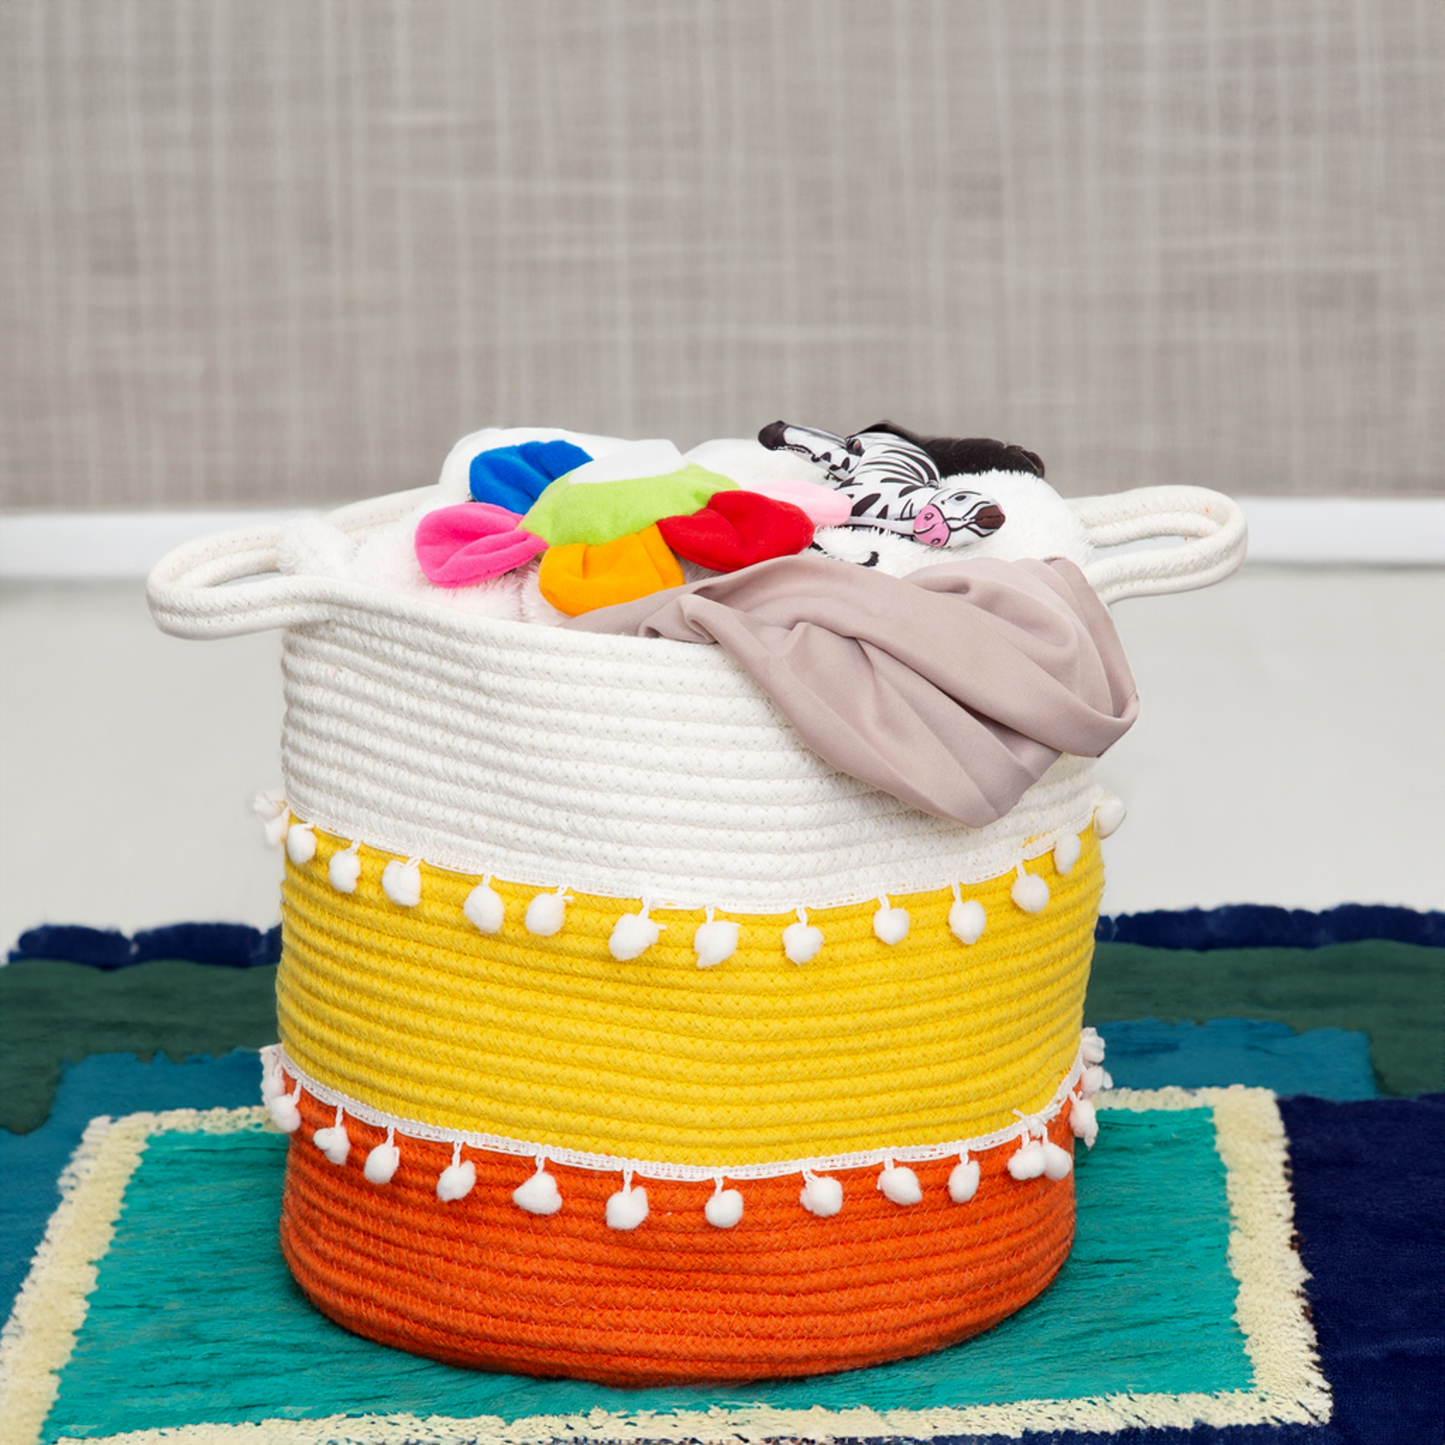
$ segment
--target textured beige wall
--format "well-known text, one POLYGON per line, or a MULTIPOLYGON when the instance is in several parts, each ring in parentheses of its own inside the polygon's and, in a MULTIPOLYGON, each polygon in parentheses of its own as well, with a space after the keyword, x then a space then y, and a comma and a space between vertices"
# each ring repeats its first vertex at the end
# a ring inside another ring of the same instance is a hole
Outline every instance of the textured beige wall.
POLYGON ((1425 494, 1445 490, 1438 417, 1445 390, 1445 12, 1436 0, 1145 0, 1141 3, 939 0, 11 0, 0 6, 0 475, 6 509, 318 503, 430 481, 452 439, 479 424, 536 422, 693 441, 752 432, 775 416, 849 430, 885 415, 923 430, 1002 436, 1039 450, 1067 493, 1179 480, 1260 495, 1425 494))

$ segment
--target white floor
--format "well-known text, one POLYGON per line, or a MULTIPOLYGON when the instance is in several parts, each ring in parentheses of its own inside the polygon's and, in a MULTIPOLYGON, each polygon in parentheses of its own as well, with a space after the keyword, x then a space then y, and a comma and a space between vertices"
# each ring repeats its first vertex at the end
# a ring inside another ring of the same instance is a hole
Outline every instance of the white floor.
MULTIPOLYGON (((1249 901, 1315 909, 1349 901, 1445 907, 1445 569, 1318 569, 1252 566, 1207 593, 1121 603, 1116 614, 1144 699, 1141 721, 1101 763, 1101 776, 1129 803, 1130 819, 1108 844, 1107 913, 1249 901)), ((279 641, 272 636, 199 644, 163 637, 151 625, 139 582, 76 584, 10 582, 0 595, 0 948, 41 921, 136 929, 184 920, 235 920, 266 927, 276 921, 280 854, 265 849, 248 801, 254 789, 279 783, 279 641)))

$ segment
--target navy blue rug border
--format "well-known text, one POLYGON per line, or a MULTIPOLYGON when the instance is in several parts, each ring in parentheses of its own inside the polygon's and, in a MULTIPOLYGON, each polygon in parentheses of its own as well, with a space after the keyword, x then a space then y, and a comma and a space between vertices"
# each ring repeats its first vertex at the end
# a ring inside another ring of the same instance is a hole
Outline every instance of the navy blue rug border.
MULTIPOLYGON (((1215 908, 1149 912, 1098 919, 1096 940, 1183 951, 1206 951, 1247 948, 1317 948, 1335 944, 1377 940, 1445 948, 1445 912, 1423 912, 1397 906, 1346 904, 1320 912, 1242 903, 1215 908)), ((281 945, 280 924, 266 931, 234 923, 181 923, 126 935, 122 932, 75 925, 46 924, 23 933, 6 962, 41 960, 67 961, 107 971, 156 960, 176 960, 241 969, 278 963, 281 945)))

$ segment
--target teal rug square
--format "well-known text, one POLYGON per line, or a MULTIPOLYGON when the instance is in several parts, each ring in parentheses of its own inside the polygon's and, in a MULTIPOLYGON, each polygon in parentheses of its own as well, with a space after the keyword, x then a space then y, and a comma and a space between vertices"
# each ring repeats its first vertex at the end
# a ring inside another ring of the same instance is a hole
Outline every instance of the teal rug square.
MULTIPOLYGON (((1100 1140, 1077 1164, 1078 1224, 1074 1252, 1049 1291, 986 1335, 930 1356, 833 1376, 721 1388, 620 1390, 584 1383, 468 1372, 399 1353, 348 1334, 313 1310, 288 1276, 275 1238, 286 1141, 262 1127, 257 1110, 133 1117, 96 1136, 122 1164, 102 1164, 72 1192, 46 1242, 53 1252, 108 1208, 109 1239, 98 1250, 80 1318, 37 1438, 91 1440, 158 1429, 211 1440, 218 1429, 262 1426, 274 1439, 517 1439, 569 1432, 580 1438, 703 1438, 697 1422, 780 1425, 773 1433, 956 1434, 968 1423, 1016 1434, 1049 1420, 1124 1429, 1143 1406, 1102 1408, 1101 1401, 1155 1401, 1170 1417, 1208 1418, 1215 1406, 1241 1421, 1259 1418, 1258 1350, 1237 1317, 1242 1296, 1230 1259, 1241 1237, 1217 1108, 1205 1097, 1170 1089, 1153 1109, 1145 1096, 1102 1113, 1100 1140), (460 1436, 442 1425, 469 1423, 460 1436)), ((27 1290, 37 1307, 56 1285, 39 1265, 27 1290)), ((1268 1093, 1233 1090, 1257 1109, 1278 1118, 1268 1093)))

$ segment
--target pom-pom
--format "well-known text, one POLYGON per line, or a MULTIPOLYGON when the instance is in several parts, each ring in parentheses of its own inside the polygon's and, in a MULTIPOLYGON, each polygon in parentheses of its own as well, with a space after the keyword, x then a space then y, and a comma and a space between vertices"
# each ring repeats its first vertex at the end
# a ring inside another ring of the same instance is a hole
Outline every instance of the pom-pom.
POLYGON ((737 1190, 724 1188, 720 1178, 715 1192, 707 1201, 704 1211, 707 1221, 716 1228, 729 1229, 733 1227, 741 1220, 744 1210, 744 1202, 742 1194, 737 1190))
POLYGON ((1106 1052, 1105 1040, 1092 1028, 1087 1028, 1082 1031, 1081 1038, 1081 1056, 1086 1064, 1098 1064, 1103 1062, 1106 1052))
POLYGON ((332 1164, 339 1167, 345 1164, 350 1152, 350 1140, 345 1128, 341 1108, 337 1108, 334 1125, 314 1131, 313 1143, 332 1164))
POLYGON ((1010 1158, 1007 1166, 1010 1174, 1017 1180, 1024 1181, 1037 1178, 1044 1173, 1046 1163, 1044 1149, 1040 1143, 1026 1136, 1024 1143, 1010 1158))
POLYGON ((346 894, 354 893, 358 885, 361 869, 359 853, 360 843, 358 839, 349 849, 333 854, 328 864, 328 877, 331 885, 336 891, 346 894))
POLYGON ((1074 1136, 1084 1142, 1087 1148, 1092 1149, 1098 1134, 1097 1113, 1092 1103, 1084 1097, 1075 1097, 1070 1106, 1069 1122, 1074 1136))
POLYGON ((490 936, 499 932, 503 923, 505 908, 502 898, 490 885, 490 879, 485 879, 468 894, 463 906, 463 915, 480 933, 490 936))
POLYGON ((547 1216, 557 1213, 562 1207, 562 1199, 555 1178, 545 1171, 545 1160, 539 1159, 536 1172, 513 1192, 513 1201, 522 1209, 531 1214, 547 1216))
POLYGON ((873 915, 872 924, 875 935, 882 942, 891 946, 902 942, 908 933, 910 921, 908 912, 904 908, 891 906, 885 895, 879 899, 879 908, 873 915))
POLYGON ((1073 1164, 1072 1158, 1067 1150, 1049 1140, 1045 1140, 1042 1145, 1043 1165, 1043 1172, 1049 1179, 1058 1180, 1067 1177, 1072 1170, 1073 1164))
POLYGON ((732 956, 737 951, 739 936, 739 925, 735 922, 715 920, 712 915, 712 909, 707 909, 707 922, 699 926, 694 934, 693 945, 699 969, 714 967, 732 956))
POLYGON ((1102 1066, 1097 1064, 1086 1066, 1082 1073, 1081 1084, 1083 1096, 1087 1100, 1102 1091, 1112 1088, 1113 1084, 1112 1078, 1102 1066))
POLYGON ((624 1173, 623 1188, 609 1197, 606 1204, 605 1216, 607 1225, 611 1228, 624 1231, 635 1229, 648 1217, 648 1200, 645 1188, 632 1186, 630 1173, 624 1173))
POLYGON ((273 1121, 282 1132, 289 1134, 296 1132, 300 1128, 301 1122, 299 1103, 301 1087, 298 1082, 293 1094, 280 1094, 270 1100, 267 1105, 268 1111, 273 1121))
POLYGON ((368 1154, 364 1167, 364 1176, 373 1185, 385 1185, 390 1183, 399 1166, 400 1152, 394 1141, 394 1133, 389 1129, 386 1140, 376 1145, 368 1154))
POLYGON ((542 937, 551 937, 560 932, 565 922, 566 905, 569 898, 564 887, 554 892, 538 894, 529 902, 524 919, 524 925, 529 933, 542 937))
POLYGON ((1094 826, 1097 837, 1104 839, 1116 832, 1125 819, 1127 811, 1122 799, 1116 795, 1108 794, 1099 802, 1094 814, 1094 826))
POLYGON ((437 1197, 443 1202, 456 1202, 466 1197, 476 1184, 476 1171, 474 1163, 468 1160, 463 1161, 460 1156, 460 1142, 454 1145, 452 1164, 443 1169, 437 1180, 436 1187, 437 1197))
POLYGON ((286 835, 286 852, 291 862, 298 865, 308 864, 314 857, 317 850, 317 838, 312 825, 298 821, 288 828, 286 835))
POLYGON ((394 859, 386 864, 381 879, 383 892, 393 902, 402 907, 417 907, 421 898, 421 873, 418 858, 405 861, 394 859))
POLYGON ((818 1176, 804 1172, 805 1183, 799 1197, 803 1207, 820 1218, 829 1218, 839 1213, 843 1204, 843 1187, 837 1179, 827 1176, 818 1176))
POLYGON ((981 937, 986 925, 986 913, 981 903, 974 899, 964 900, 956 898, 950 909, 947 922, 951 932, 961 943, 971 946, 981 937))
POLYGON ((1065 834, 1058 839, 1053 850, 1054 867, 1060 875, 1068 875, 1080 858, 1082 850, 1082 841, 1077 834, 1065 834))
POLYGON ((889 1162, 879 1175, 875 1186, 894 1204, 907 1206, 919 1203, 922 1198, 921 1185, 915 1172, 910 1168, 889 1162))
POLYGON ((976 1193, 980 1182, 980 1164, 964 1155, 950 1174, 947 1187, 951 1199, 956 1203, 961 1204, 970 1201, 976 1193))
POLYGON ((630 961, 639 957, 657 942, 662 927, 650 918, 645 905, 640 912, 623 915, 614 926, 609 939, 609 950, 618 961, 630 961))
POLYGON ((1048 904, 1050 897, 1050 891, 1046 882, 1041 876, 1025 872, 1021 864, 1011 889, 1011 896, 1015 904, 1022 910, 1031 914, 1041 912, 1048 904))
POLYGON ((798 911, 798 921, 786 927, 783 932, 782 939, 785 955, 791 962, 800 965, 810 962, 821 951, 825 937, 820 929, 808 923, 805 910, 800 907, 798 911))
POLYGON ((284 1077, 279 1064, 279 1046, 267 1046, 260 1051, 263 1067, 263 1074, 261 1088, 261 1097, 263 1105, 269 1106, 272 1100, 280 1096, 286 1092, 284 1077))
POLYGON ((252 800, 252 811, 265 822, 265 835, 268 846, 280 847, 285 839, 289 828, 291 815, 283 793, 278 790, 266 790, 256 793, 252 800))

